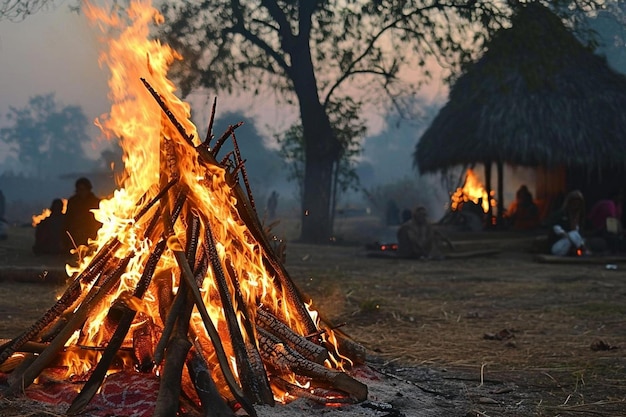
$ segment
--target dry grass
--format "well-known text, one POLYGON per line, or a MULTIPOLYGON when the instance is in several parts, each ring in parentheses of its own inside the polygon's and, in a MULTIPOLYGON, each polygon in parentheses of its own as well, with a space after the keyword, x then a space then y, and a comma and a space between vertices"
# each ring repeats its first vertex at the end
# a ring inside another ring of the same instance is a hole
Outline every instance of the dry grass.
MULTIPOLYGON (((531 254, 524 252, 530 241, 509 239, 505 242, 487 238, 464 246, 502 247, 502 254, 482 258, 430 261, 366 258, 358 247, 312 247, 293 245, 286 266, 298 284, 334 323, 347 322, 345 330, 374 353, 390 362, 444 368, 460 373, 473 386, 478 387, 487 381, 514 384, 519 401, 532 402, 537 415, 626 415, 626 363, 623 350, 626 346, 626 307, 622 301, 626 292, 626 264, 616 270, 606 270, 602 264, 584 265, 545 264, 534 262, 531 254), (593 350, 592 345, 614 348, 610 350, 593 350)), ((501 404, 493 407, 483 404, 483 408, 503 413, 501 404)))

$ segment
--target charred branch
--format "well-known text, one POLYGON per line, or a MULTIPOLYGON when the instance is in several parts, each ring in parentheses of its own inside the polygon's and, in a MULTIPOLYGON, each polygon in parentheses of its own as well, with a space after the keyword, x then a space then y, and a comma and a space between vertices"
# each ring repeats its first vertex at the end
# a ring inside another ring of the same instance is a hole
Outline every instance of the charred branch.
POLYGON ((304 337, 297 334, 289 327, 269 312, 262 307, 257 310, 257 323, 260 327, 269 332, 285 343, 291 348, 309 360, 319 364, 323 364, 325 360, 329 358, 327 349, 312 342, 304 337))
POLYGON ((322 381, 327 383, 334 388, 342 391, 348 394, 356 401, 364 401, 367 397, 367 386, 356 380, 343 372, 328 368, 308 360, 301 355, 284 344, 277 338, 259 327, 258 331, 260 348, 264 359, 274 367, 279 373, 286 374, 292 372, 298 375, 307 376, 313 378, 317 381, 322 381))
POLYGON ((243 122, 238 122, 238 123, 234 125, 230 125, 227 129, 220 137, 217 141, 215 146, 211 152, 214 158, 218 155, 221 148, 228 138, 233 134, 236 129, 243 125, 243 122))
MULTIPOLYGON (((210 226, 207 223, 206 232, 206 239, 209 253, 209 257, 225 315, 234 351, 240 378, 245 395, 249 398, 253 398, 256 403, 274 405, 273 395, 262 363, 260 355, 252 341, 253 334, 248 334, 244 341, 239 325, 234 305, 232 300, 222 265, 218 255, 210 226)), ((250 316, 246 312, 243 316, 250 316)), ((244 304, 239 308, 245 308, 244 304)))
POLYGON ((207 134, 204 143, 203 141, 203 146, 209 147, 210 145, 210 141, 212 140, 213 136, 213 126, 215 118, 217 101, 217 97, 215 97, 213 101, 210 117, 210 118, 207 130, 207 134))
POLYGON ((187 361, 187 368, 190 375, 196 391, 200 399, 204 417, 233 417, 236 415, 221 395, 212 377, 207 364, 202 355, 199 354, 197 350, 193 349, 190 354, 187 361))
POLYGON ((103 299, 106 294, 119 282, 119 278, 125 270, 134 255, 132 253, 124 259, 120 261, 115 269, 107 276, 101 280, 101 286, 94 285, 89 291, 84 300, 65 326, 57 336, 52 340, 50 344, 24 372, 22 375, 18 375, 17 381, 9 386, 9 393, 15 394, 28 387, 41 372, 46 367, 51 363, 73 333, 82 326, 92 308, 103 299))
POLYGON ((283 390, 293 396, 313 401, 320 404, 351 404, 355 401, 349 397, 341 397, 337 396, 337 393, 330 393, 327 391, 320 393, 315 392, 310 389, 306 389, 286 381, 282 378, 274 377, 271 381, 283 390))
MULTIPOLYGON (((84 385, 79 394, 74 400, 67 412, 68 415, 75 415, 81 413, 91 400, 100 387, 108 371, 113 359, 122 345, 131 325, 136 317, 136 311, 131 309, 122 301, 116 307, 122 311, 121 316, 117 321, 117 326, 101 358, 86 384, 84 385)), ((165 240, 161 240, 155 247, 147 261, 140 279, 133 293, 133 297, 142 299, 150 283, 158 262, 162 255, 165 249, 165 240)), ((116 308, 115 303, 112 308, 116 308)))
POLYGON ((253 210, 257 210, 256 209, 253 196, 251 190, 243 158, 241 156, 240 150, 238 144, 234 130, 232 134, 233 140, 233 145, 236 158, 237 165, 241 166, 241 170, 242 176, 249 201, 253 210))

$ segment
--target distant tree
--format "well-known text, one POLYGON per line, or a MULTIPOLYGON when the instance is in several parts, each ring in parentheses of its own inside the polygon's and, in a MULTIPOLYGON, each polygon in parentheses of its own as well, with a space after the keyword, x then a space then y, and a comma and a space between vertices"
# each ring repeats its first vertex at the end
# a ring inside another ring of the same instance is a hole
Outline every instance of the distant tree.
MULTIPOLYGON (((301 240, 314 243, 326 242, 331 235, 332 194, 333 172, 344 151, 338 138, 334 135, 330 120, 330 104, 355 95, 382 104, 386 96, 394 105, 399 94, 406 94, 428 80, 427 64, 432 57, 450 66, 450 73, 475 55, 485 39, 496 29, 505 25, 518 1, 496 1, 368 0, 305 0, 289 1, 267 0, 248 1, 232 0, 164 2, 163 9, 166 22, 164 37, 184 58, 177 73, 183 95, 199 87, 229 91, 242 89, 257 93, 271 89, 281 94, 284 102, 298 105, 303 137, 304 163, 301 240), (422 68, 423 77, 415 77, 403 84, 399 83, 402 68, 422 68)), ((553 0, 544 2, 563 12, 575 7, 592 8, 601 0, 553 0)))
POLYGON ((47 176, 57 176, 64 173, 80 171, 90 167, 92 161, 86 157, 82 145, 90 140, 87 130, 89 125, 88 120, 80 106, 63 106, 57 102, 53 93, 46 95, 40 95, 30 98, 27 106, 20 109, 11 106, 6 116, 11 126, 0 129, 0 139, 9 145, 20 161, 22 170, 30 175, 40 178, 47 176))

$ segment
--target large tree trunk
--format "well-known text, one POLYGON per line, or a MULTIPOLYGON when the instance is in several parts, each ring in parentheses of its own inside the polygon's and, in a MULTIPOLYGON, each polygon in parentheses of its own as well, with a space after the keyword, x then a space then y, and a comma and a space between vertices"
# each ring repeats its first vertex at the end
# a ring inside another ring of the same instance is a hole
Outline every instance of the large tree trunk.
POLYGON ((332 218, 330 213, 332 200, 331 191, 333 167, 340 154, 340 146, 333 134, 332 128, 324 107, 320 102, 313 66, 307 44, 294 49, 296 52, 292 55, 294 71, 290 74, 299 103, 305 146, 305 162, 301 219, 302 224, 300 238, 301 242, 318 244, 328 242, 332 233, 332 218))

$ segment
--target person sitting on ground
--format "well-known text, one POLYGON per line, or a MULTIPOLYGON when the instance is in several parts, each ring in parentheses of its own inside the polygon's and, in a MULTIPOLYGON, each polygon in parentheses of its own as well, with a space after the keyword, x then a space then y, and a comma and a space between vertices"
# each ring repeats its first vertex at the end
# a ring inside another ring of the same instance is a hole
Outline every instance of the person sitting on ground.
POLYGON ((559 256, 576 255, 588 254, 585 244, 585 240, 582 236, 582 229, 584 225, 585 213, 585 204, 583 194, 578 190, 574 190, 566 195, 562 206, 551 217, 549 222, 548 239, 551 254, 559 256))
POLYGON ((397 239, 398 243, 397 256, 404 258, 414 258, 418 259, 425 258, 438 258, 443 257, 442 247, 444 243, 451 249, 453 249, 452 242, 432 226, 428 221, 426 209, 422 206, 418 206, 412 213, 412 218, 400 226, 397 232, 397 239))
POLYGON ((68 199, 66 214, 66 231, 70 238, 69 247, 77 247, 80 245, 87 245, 90 238, 95 240, 98 231, 102 224, 96 220, 91 210, 98 208, 100 200, 92 191, 92 183, 86 178, 82 177, 77 180, 75 184, 75 194, 68 199))
POLYGON ((596 202, 592 207, 589 213, 588 218, 591 224, 592 232, 606 232, 607 218, 613 218, 621 221, 622 217, 622 212, 623 196, 621 192, 614 192, 610 198, 602 199, 596 202))
POLYGON ((602 199, 596 202, 592 207, 587 218, 588 218, 591 228, 590 235, 594 237, 597 241, 601 241, 607 249, 612 252, 623 252, 626 248, 626 240, 623 231, 621 221, 623 213, 622 209, 623 199, 623 195, 621 191, 613 193, 610 198, 602 199))
POLYGON ((540 226, 540 216, 538 207, 534 202, 532 194, 529 190, 526 185, 522 185, 516 192, 516 198, 509 208, 506 215, 508 222, 514 230, 533 230, 540 226))
POLYGON ((67 249, 65 243, 65 216, 63 213, 63 201, 60 199, 54 199, 51 204, 50 209, 50 215, 36 225, 35 234, 35 243, 32 249, 35 255, 52 254, 56 255, 66 253, 67 249))

